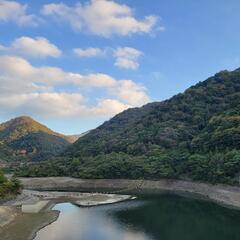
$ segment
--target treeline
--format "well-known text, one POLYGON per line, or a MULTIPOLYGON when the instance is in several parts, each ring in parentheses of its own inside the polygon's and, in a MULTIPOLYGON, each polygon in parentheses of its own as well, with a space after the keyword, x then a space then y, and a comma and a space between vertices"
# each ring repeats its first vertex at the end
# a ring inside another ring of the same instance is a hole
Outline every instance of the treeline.
POLYGON ((232 150, 224 153, 217 153, 219 152, 204 154, 191 154, 187 152, 181 152, 175 151, 169 154, 165 153, 153 156, 149 156, 145 155, 141 156, 130 156, 124 153, 113 153, 105 155, 99 155, 94 157, 76 158, 68 158, 63 162, 61 158, 57 160, 45 162, 40 165, 33 165, 28 168, 22 168, 18 173, 23 176, 31 177, 44 176, 42 177, 53 176, 70 176, 82 178, 109 178, 144 179, 153 179, 155 180, 165 178, 171 179, 194 180, 215 183, 239 184, 240 154, 240 150, 232 150))

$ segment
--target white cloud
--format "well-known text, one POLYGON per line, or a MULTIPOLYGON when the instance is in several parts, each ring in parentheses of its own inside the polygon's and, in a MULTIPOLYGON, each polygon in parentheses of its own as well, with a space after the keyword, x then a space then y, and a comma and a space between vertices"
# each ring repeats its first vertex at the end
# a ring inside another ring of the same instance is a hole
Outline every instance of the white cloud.
POLYGON ((113 95, 117 96, 121 99, 123 100, 126 99, 128 104, 129 104, 132 106, 140 106, 144 104, 145 103, 149 102, 149 98, 146 93, 146 89, 141 85, 134 82, 130 80, 122 80, 118 82, 118 85, 110 90, 112 94, 113 95))
POLYGON ((36 67, 32 66, 29 62, 24 59, 19 57, 9 56, 0 56, 0 72, 4 77, 8 77, 13 79, 15 78, 21 80, 25 83, 29 82, 47 86, 59 86, 63 85, 72 84, 76 86, 90 88, 99 88, 112 87, 116 85, 117 81, 108 75, 99 73, 96 74, 82 75, 78 73, 66 72, 61 69, 62 68, 43 66, 45 67, 36 67))
POLYGON ((1 111, 3 112, 8 109, 13 111, 16 113, 14 114, 23 112, 27 114, 31 114, 38 113, 45 116, 60 116, 60 117, 73 115, 76 111, 76 109, 83 99, 83 97, 79 94, 57 93, 33 93, 25 94, 19 93, 21 94, 15 94, 7 96, 2 94, 0 97, 0 101, 1 111))
POLYGON ((15 1, 0 0, 0 21, 9 22, 14 22, 19 25, 22 26, 26 26, 28 25, 33 26, 37 26, 41 20, 40 18, 35 15, 31 14, 27 14, 27 11, 28 5, 26 4, 23 5, 15 1))
POLYGON ((86 106, 84 97, 80 94, 76 93, 60 93, 52 92, 48 93, 40 93, 22 94, 6 96, 7 95, 0 95, 0 113, 3 114, 12 111, 16 114, 22 115, 20 114, 34 115, 39 114, 45 117, 83 117, 87 118, 102 117, 110 117, 132 106, 124 104, 117 100, 113 99, 107 99, 99 100, 95 106, 87 105, 86 106))
POLYGON ((86 115, 84 116, 92 116, 90 115, 97 116, 112 116, 127 109, 128 108, 133 106, 129 105, 128 105, 121 102, 115 99, 104 99, 99 101, 98 101, 97 105, 93 107, 87 108, 82 112, 86 115))
POLYGON ((23 58, 11 56, 0 56, 0 113, 3 115, 7 113, 22 114, 39 114, 43 116, 58 117, 69 117, 73 116, 90 117, 102 116, 106 117, 110 117, 122 111, 127 108, 135 106, 141 106, 149 101, 145 88, 131 80, 118 80, 108 75, 100 73, 84 75, 77 73, 67 72, 59 68, 45 66, 41 67, 35 67, 23 58), (94 99, 94 91, 100 89, 105 92, 105 97, 100 99, 94 99), (90 98, 95 100, 90 104, 87 97, 82 94, 83 89, 91 90, 90 98), (66 86, 73 86, 75 92, 65 92, 66 86))
POLYGON ((79 57, 95 57, 104 56, 106 52, 105 50, 99 48, 95 48, 89 47, 91 48, 84 48, 86 49, 81 48, 77 48, 73 49, 74 54, 75 54, 79 57))
POLYGON ((120 68, 122 68, 136 70, 139 66, 138 62, 137 62, 133 60, 131 60, 127 58, 117 58, 115 63, 115 67, 116 66, 120 68))
POLYGON ((144 20, 139 20, 134 17, 134 12, 129 6, 112 1, 108 0, 92 0, 84 4, 78 3, 74 6, 70 6, 62 3, 54 4, 56 3, 47 4, 43 6, 42 13, 47 16, 54 16, 58 20, 60 19, 70 24, 75 31, 81 31, 85 30, 88 32, 101 36, 108 37, 114 34, 124 36, 136 33, 150 33, 157 23, 158 17, 152 15, 144 17, 144 20))
POLYGON ((115 66, 119 67, 120 68, 130 69, 134 70, 138 68, 139 66, 138 59, 142 54, 142 52, 134 48, 126 47, 116 48, 114 55, 116 57, 115 66))
POLYGON ((139 62, 138 61, 140 56, 144 55, 143 54, 140 50, 134 48, 128 47, 119 47, 115 49, 111 48, 106 48, 100 49, 102 48, 96 48, 90 47, 85 49, 81 48, 77 48, 73 49, 73 51, 77 57, 86 57, 91 58, 89 57, 109 56, 114 57, 115 59, 114 65, 120 68, 136 70, 139 66, 139 62))
POLYGON ((29 37, 24 36, 19 38, 18 38, 12 42, 12 44, 8 47, 0 45, 0 51, 2 51, 12 54, 10 53, 26 56, 34 57, 38 58, 53 57, 58 57, 62 54, 61 50, 56 47, 58 46, 56 46, 50 42, 46 38, 42 37, 31 38, 29 37))

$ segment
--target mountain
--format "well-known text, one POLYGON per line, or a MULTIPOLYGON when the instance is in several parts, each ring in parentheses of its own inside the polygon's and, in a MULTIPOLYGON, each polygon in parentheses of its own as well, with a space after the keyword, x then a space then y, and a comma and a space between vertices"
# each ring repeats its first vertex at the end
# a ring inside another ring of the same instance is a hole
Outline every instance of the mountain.
MULTIPOLYGON (((66 149, 62 155, 53 162, 48 162, 45 166, 41 166, 43 170, 38 171, 38 175, 71 175, 76 177, 97 178, 118 178, 149 179, 170 178, 205 181, 215 183, 221 183, 238 184, 240 172, 240 69, 233 71, 221 71, 214 76, 189 88, 185 91, 165 101, 151 103, 139 108, 129 109, 117 115, 97 128, 91 131, 66 149)), ((25 171, 25 175, 36 175, 37 165, 25 171)))
POLYGON ((90 131, 91 130, 84 132, 80 134, 71 135, 67 135, 68 138, 70 142, 74 143, 75 142, 80 138, 89 133, 90 131))
POLYGON ((11 120, 4 123, 0 124, 0 158, 2 159, 27 160, 33 161, 40 160, 45 160, 52 156, 58 154, 71 143, 75 140, 67 136, 54 132, 50 129, 27 116, 22 116, 11 120))

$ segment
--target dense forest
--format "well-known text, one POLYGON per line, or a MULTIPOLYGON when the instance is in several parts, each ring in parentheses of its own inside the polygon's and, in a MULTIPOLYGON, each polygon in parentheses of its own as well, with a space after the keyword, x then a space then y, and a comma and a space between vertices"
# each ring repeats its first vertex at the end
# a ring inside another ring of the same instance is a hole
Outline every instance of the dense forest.
POLYGON ((97 128, 91 131, 69 147, 58 157, 38 165, 32 165, 28 169, 24 168, 20 169, 18 174, 26 176, 48 176, 69 175, 84 178, 119 178, 142 179, 155 179, 168 178, 204 181, 214 183, 238 184, 240 171, 240 69, 233 71, 223 71, 208 79, 165 101, 151 103, 139 108, 129 109, 117 115, 97 128))

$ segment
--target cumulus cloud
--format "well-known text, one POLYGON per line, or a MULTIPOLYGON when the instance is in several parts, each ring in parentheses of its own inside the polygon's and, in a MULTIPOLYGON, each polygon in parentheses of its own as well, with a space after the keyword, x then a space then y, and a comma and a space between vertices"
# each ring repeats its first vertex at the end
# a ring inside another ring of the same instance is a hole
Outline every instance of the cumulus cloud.
POLYGON ((97 105, 93 107, 88 107, 83 110, 83 113, 87 116, 91 115, 96 116, 112 116, 128 108, 132 107, 131 105, 125 104, 115 99, 103 99, 99 101, 98 101, 97 105))
POLYGON ((77 110, 78 106, 84 98, 79 94, 57 93, 49 93, 28 93, 30 94, 24 93, 14 94, 7 96, 4 94, 0 96, 0 101, 1 111, 8 110, 6 109, 12 110, 16 113, 21 112, 28 114, 40 113, 41 115, 50 116, 60 116, 60 117, 73 115, 77 110))
POLYGON ((52 16, 58 20, 60 19, 70 24, 75 31, 81 31, 85 30, 88 32, 101 36, 108 37, 115 34, 124 36, 136 33, 150 33, 157 23, 158 17, 152 15, 146 16, 142 20, 138 20, 134 15, 134 11, 127 5, 108 0, 92 0, 84 4, 78 3, 74 6, 70 6, 62 3, 53 3, 44 5, 42 9, 42 14, 46 16, 52 16))
POLYGON ((67 72, 60 68, 44 66, 40 67, 35 67, 26 60, 22 58, 13 56, 0 56, 0 109, 1 114, 12 112, 20 114, 32 114, 37 113, 46 116, 59 117, 57 116, 66 117, 77 116, 90 117, 99 116, 110 117, 130 107, 139 106, 148 102, 149 100, 144 87, 130 80, 118 80, 108 75, 100 73, 84 75, 77 73, 67 72), (89 103, 87 98, 82 93, 82 89, 89 89, 93 91, 100 89, 105 92, 105 98, 95 99, 95 103, 89 103), (74 92, 64 92, 65 86, 74 86, 74 92))
POLYGON ((141 85, 134 82, 130 80, 122 80, 118 82, 118 86, 116 87, 111 90, 113 95, 118 95, 119 98, 123 100, 123 99, 127 99, 128 104, 129 104, 132 106, 140 106, 149 101, 149 98, 146 93, 146 89, 141 85))
POLYGON ((139 58, 142 54, 142 52, 134 48, 126 47, 116 48, 114 55, 116 57, 115 66, 119 67, 120 68, 130 69, 134 70, 138 68, 139 66, 138 60, 139 58))
POLYGON ((5 77, 16 79, 25 83, 34 83, 43 86, 59 86, 68 84, 72 84, 78 86, 89 88, 97 88, 112 87, 117 84, 118 81, 108 75, 99 73, 94 74, 82 75, 78 73, 66 72, 61 69, 62 68, 44 66, 42 67, 35 67, 31 65, 28 61, 20 57, 10 56, 0 56, 0 73, 5 77))
POLYGON ((81 48, 77 48, 73 49, 73 51, 76 56, 84 58, 85 57, 91 58, 95 57, 106 56, 114 57, 115 59, 114 65, 119 68, 135 70, 139 68, 139 63, 138 61, 140 56, 144 55, 143 54, 140 50, 134 48, 128 47, 119 47, 115 49, 111 48, 96 48, 90 47, 85 49, 81 48))
POLYGON ((104 49, 96 48, 88 47, 90 48, 84 48, 86 49, 81 48, 77 48, 73 49, 74 54, 78 56, 79 57, 95 57, 104 56, 106 52, 104 49))
POLYGON ((37 26, 41 20, 40 18, 33 14, 29 14, 27 13, 28 5, 26 4, 21 4, 15 1, 0 0, 0 21, 7 22, 14 22, 20 26, 37 26))
POLYGON ((26 56, 34 57, 38 58, 53 57, 59 57, 62 53, 60 49, 59 49, 47 39, 43 37, 29 38, 31 37, 29 37, 24 36, 19 38, 15 39, 9 47, 0 45, 0 51, 2 51, 12 54, 10 53, 26 56))
POLYGON ((109 117, 114 115, 132 106, 124 104, 117 100, 113 99, 107 99, 99 100, 95 106, 87 105, 85 103, 85 98, 81 94, 75 93, 63 93, 52 92, 48 93, 40 93, 22 94, 6 96, 7 95, 0 95, 0 112, 4 114, 6 112, 12 111, 16 114, 20 115, 24 113, 30 115, 39 114, 46 117, 83 117, 87 118, 92 117, 109 117))

